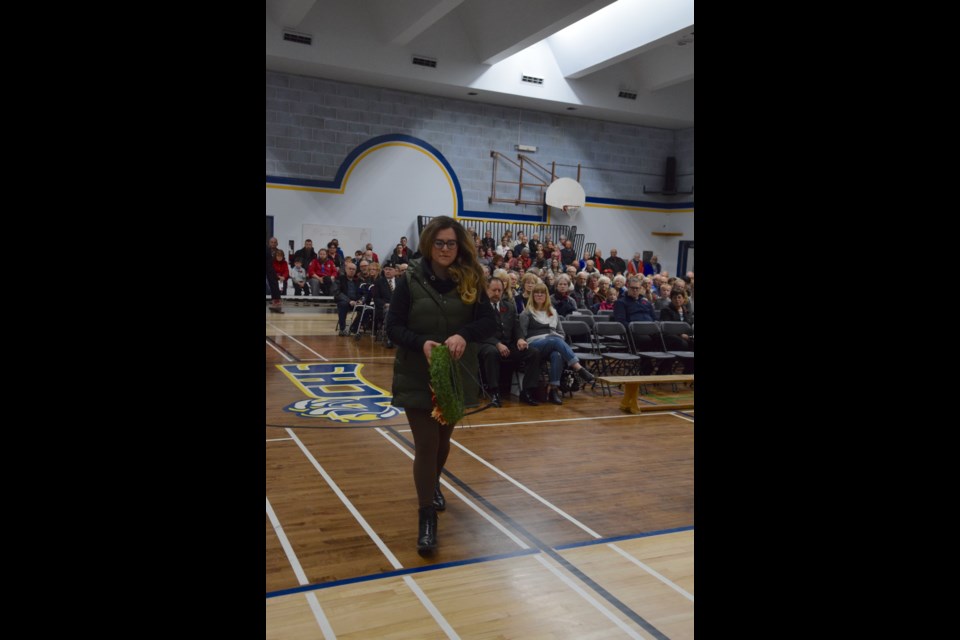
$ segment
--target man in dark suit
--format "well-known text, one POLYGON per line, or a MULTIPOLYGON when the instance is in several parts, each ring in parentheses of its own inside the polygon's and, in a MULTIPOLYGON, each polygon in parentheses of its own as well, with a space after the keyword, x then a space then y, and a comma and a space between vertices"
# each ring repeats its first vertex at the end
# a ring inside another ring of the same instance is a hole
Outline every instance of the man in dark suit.
MULTIPOLYGON (((373 294, 373 301, 375 306, 377 323, 381 322, 385 319, 397 282, 397 271, 393 262, 388 261, 383 266, 382 272, 375 282, 373 294)), ((385 344, 387 348, 395 347, 389 337, 386 337, 385 344)))
POLYGON ((496 407, 502 407, 499 391, 501 365, 510 365, 504 367, 506 376, 510 374, 516 362, 525 362, 525 370, 521 384, 520 400, 532 406, 538 406, 531 392, 537 385, 540 373, 540 353, 535 349, 528 348, 527 342, 519 336, 519 325, 515 305, 502 302, 503 284, 500 279, 493 277, 488 280, 487 293, 496 311, 497 329, 492 337, 481 343, 478 357, 492 405, 496 407))

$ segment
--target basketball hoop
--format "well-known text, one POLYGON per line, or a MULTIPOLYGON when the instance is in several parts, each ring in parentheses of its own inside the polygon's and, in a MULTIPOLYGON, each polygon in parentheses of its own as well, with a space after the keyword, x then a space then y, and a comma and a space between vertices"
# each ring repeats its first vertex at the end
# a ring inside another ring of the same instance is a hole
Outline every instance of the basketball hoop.
POLYGON ((561 209, 573 219, 579 213, 580 209, 585 203, 585 193, 583 188, 577 181, 570 178, 558 178, 549 186, 545 194, 545 203, 550 206, 561 209))

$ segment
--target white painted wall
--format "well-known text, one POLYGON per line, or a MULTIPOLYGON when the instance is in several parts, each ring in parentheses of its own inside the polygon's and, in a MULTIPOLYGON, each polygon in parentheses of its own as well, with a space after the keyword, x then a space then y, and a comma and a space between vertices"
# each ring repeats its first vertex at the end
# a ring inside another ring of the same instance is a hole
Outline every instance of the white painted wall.
MULTIPOLYGON (((417 247, 416 220, 418 215, 455 215, 455 195, 447 175, 433 157, 417 146, 402 144, 374 148, 354 164, 345 179, 342 192, 266 187, 266 215, 274 215, 274 233, 281 247, 287 248, 289 239, 293 239, 298 249, 304 245, 303 225, 324 225, 371 230, 371 241, 381 261, 390 255, 401 236, 407 236, 411 247, 417 247)), ((314 248, 325 247, 330 238, 313 237, 314 248)), ((358 247, 345 245, 339 237, 344 254, 351 255, 358 247)))
MULTIPOLYGON (((274 216, 274 232, 281 246, 286 248, 290 239, 294 239, 297 250, 304 245, 304 226, 323 225, 357 230, 356 234, 345 232, 338 238, 346 255, 361 247, 344 242, 352 235, 359 237, 360 230, 368 228, 375 251, 382 260, 389 256, 401 236, 408 236, 411 248, 418 247, 416 220, 418 215, 456 215, 456 196, 447 172, 434 157, 420 147, 406 143, 390 143, 372 149, 362 155, 347 172, 341 192, 294 189, 269 185, 266 190, 266 213, 274 216)), ((595 242, 606 258, 611 248, 617 248, 619 256, 627 260, 637 251, 652 250, 667 270, 675 274, 680 240, 693 240, 693 213, 658 213, 625 208, 587 205, 575 217, 553 210, 550 219, 551 224, 576 224, 589 242, 595 242), (682 236, 653 236, 652 231, 680 231, 682 236)), ((332 238, 311 237, 316 248, 323 246, 332 238)), ((483 227, 482 223, 464 222, 469 226, 483 227)))
POLYGON ((595 242, 605 258, 609 256, 609 250, 616 247, 619 256, 626 261, 632 258, 633 252, 652 250, 665 269, 675 276, 680 240, 693 241, 693 213, 658 213, 616 208, 587 206, 572 220, 562 212, 550 218, 552 224, 577 224, 579 233, 584 233, 588 242, 595 242), (683 236, 653 236, 652 231, 669 231, 682 232, 683 236))

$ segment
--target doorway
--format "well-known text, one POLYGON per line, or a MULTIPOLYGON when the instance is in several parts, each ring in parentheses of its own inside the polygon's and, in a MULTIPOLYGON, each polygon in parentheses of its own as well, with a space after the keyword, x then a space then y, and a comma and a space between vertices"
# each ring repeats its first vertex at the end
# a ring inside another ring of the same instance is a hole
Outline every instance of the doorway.
POLYGON ((677 266, 676 276, 683 277, 689 271, 695 271, 694 266, 694 240, 689 241, 680 241, 679 246, 680 244, 677 266))

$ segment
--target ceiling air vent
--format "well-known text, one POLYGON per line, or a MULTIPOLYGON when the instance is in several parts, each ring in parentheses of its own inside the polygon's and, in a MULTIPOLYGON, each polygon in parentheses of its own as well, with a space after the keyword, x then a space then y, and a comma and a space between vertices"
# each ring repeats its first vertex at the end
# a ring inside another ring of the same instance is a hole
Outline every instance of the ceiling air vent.
POLYGON ((312 45, 312 35, 301 33, 285 29, 283 32, 283 40, 306 45, 312 45))
POLYGON ((636 100, 638 95, 636 91, 628 90, 621 89, 617 95, 621 98, 632 100, 636 100))
POLYGON ((542 85, 545 79, 541 78, 527 75, 523 74, 522 77, 522 81, 528 83, 538 85, 542 85))
POLYGON ((436 68, 437 64, 437 60, 435 59, 423 56, 413 56, 412 60, 412 64, 432 68, 436 68))

